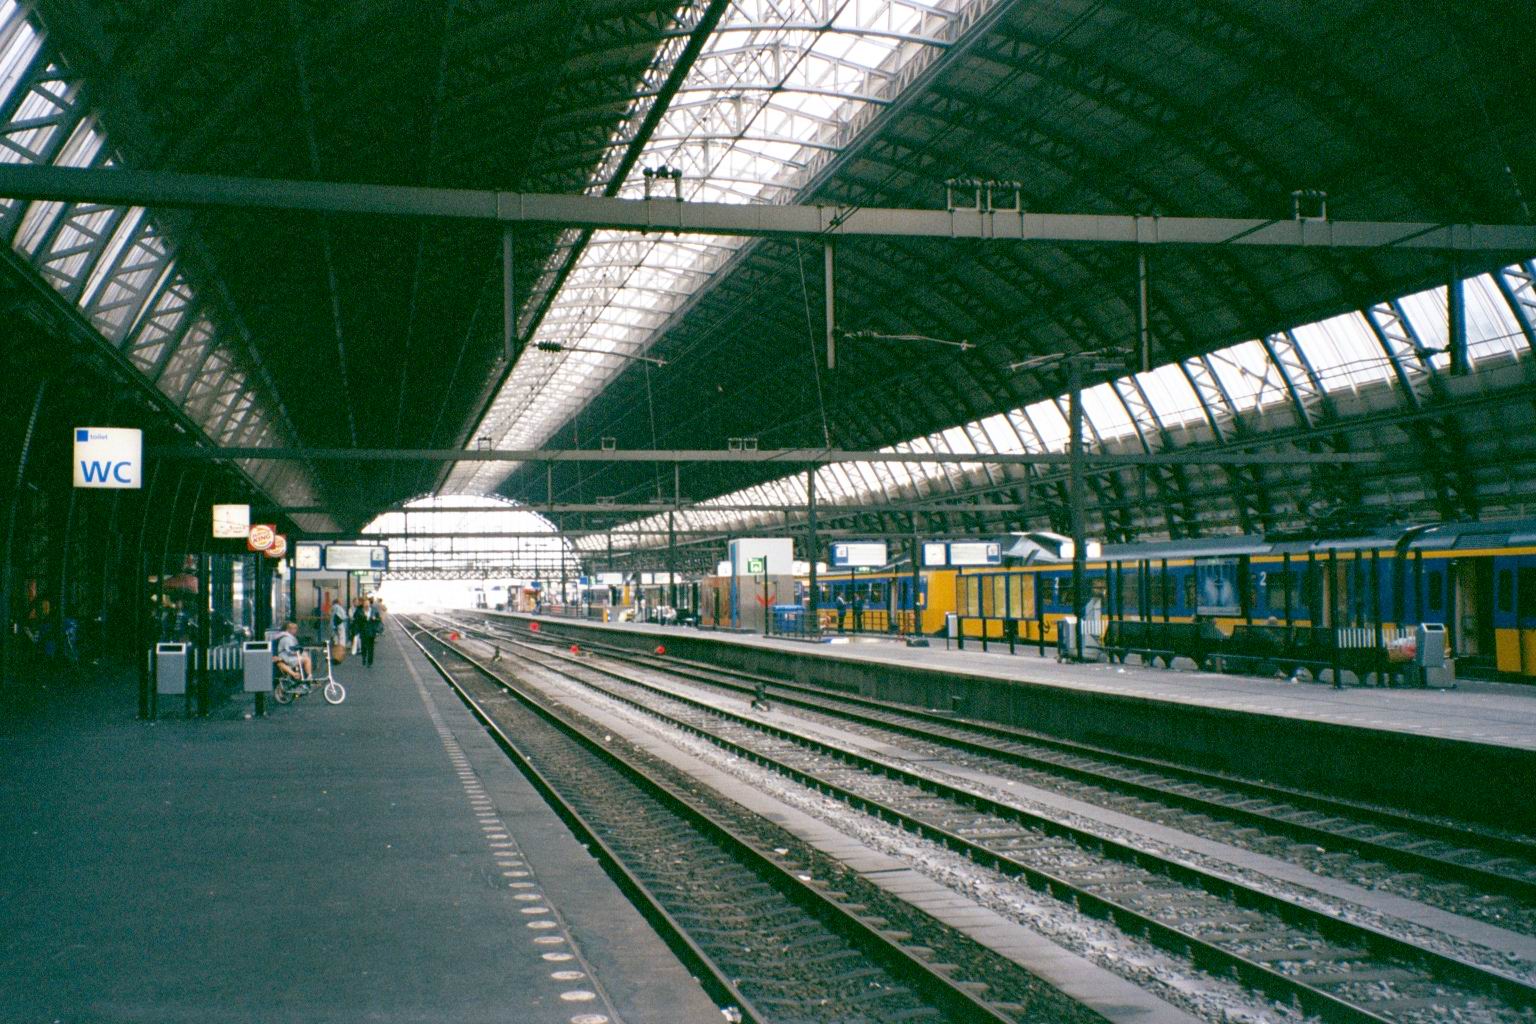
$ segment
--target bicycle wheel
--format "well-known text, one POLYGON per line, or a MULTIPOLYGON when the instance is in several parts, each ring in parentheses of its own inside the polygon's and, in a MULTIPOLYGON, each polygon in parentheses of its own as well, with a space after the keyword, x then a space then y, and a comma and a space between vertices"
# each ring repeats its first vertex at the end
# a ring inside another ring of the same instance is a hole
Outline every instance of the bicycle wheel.
POLYGON ((342 703, 346 695, 344 687, 338 682, 333 680, 325 684, 323 691, 324 698, 329 704, 336 705, 342 703))
POLYGON ((294 698, 293 694, 289 691, 284 683, 280 682, 275 682, 272 693, 273 699, 279 704, 286 705, 292 702, 294 698))

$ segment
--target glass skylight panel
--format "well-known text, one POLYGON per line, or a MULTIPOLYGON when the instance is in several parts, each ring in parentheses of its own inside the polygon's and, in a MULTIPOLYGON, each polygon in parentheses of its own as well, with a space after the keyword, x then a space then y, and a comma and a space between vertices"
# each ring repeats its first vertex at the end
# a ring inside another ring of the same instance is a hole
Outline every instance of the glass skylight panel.
MULTIPOLYGON (((1449 330, 1446 292, 1444 288, 1434 288, 1401 298, 1398 303, 1406 315, 1420 343, 1427 349, 1443 349, 1447 347, 1449 330)), ((1450 356, 1442 352, 1431 357, 1430 362, 1441 371, 1449 368, 1450 356)))
POLYGON ((1239 411, 1254 410, 1268 404, 1285 400, 1288 394, 1260 341, 1253 340, 1211 353, 1206 360, 1234 407, 1239 411))
POLYGON ((1392 376, 1391 362, 1361 314, 1352 313, 1298 328, 1292 333, 1325 390, 1351 389, 1387 380, 1392 376))
MULTIPOLYGON (((647 185, 639 168, 665 165, 683 171, 682 192, 686 201, 781 202, 793 197, 809 172, 847 143, 846 131, 867 109, 889 101, 897 75, 910 60, 929 58, 970 0, 951 0, 933 5, 895 0, 786 0, 741 0, 731 5, 680 86, 619 195, 643 197, 647 185)), ((532 340, 585 346, 595 336, 619 341, 631 355, 643 354, 683 297, 698 289, 744 243, 743 239, 664 236, 639 238, 614 232, 595 232, 532 340), (630 310, 621 316, 598 311, 610 305, 630 310)), ((529 402, 527 398, 563 380, 574 382, 577 407, 601 390, 629 361, 618 356, 598 361, 575 359, 570 351, 555 356, 552 373, 520 359, 475 435, 491 436, 499 449, 539 448, 567 418, 573 406, 529 402)), ((665 45, 588 185, 589 194, 602 192, 686 40, 682 32, 665 45)), ((447 490, 488 493, 516 467, 511 463, 457 466, 448 479, 447 490)), ((653 195, 670 195, 675 183, 657 179, 653 195)), ((539 279, 546 286, 555 263, 539 279)))
POLYGON ((1102 442, 1135 435, 1136 429, 1124 404, 1109 384, 1105 383, 1083 390, 1082 397, 1084 414, 1092 424, 1095 432, 1102 442))
POLYGON ((1155 416, 1164 427, 1173 428, 1204 419, 1198 398, 1182 370, 1176 364, 1167 364, 1135 376, 1140 385, 1155 416))
POLYGON ((1489 274, 1465 280, 1465 317, 1469 359, 1474 362, 1485 358, 1517 355, 1526 344, 1523 333, 1508 305, 1489 274))
MULTIPOLYGON (((31 64, 41 44, 41 38, 28 21, 25 10, 12 0, 3 0, 0 4, 0 104, 8 99, 25 71, 31 64)), ((13 151, 0 149, 0 162, 18 162, 22 157, 13 151)))
POLYGON ((1070 430, 1068 422, 1054 401, 1050 400, 1042 400, 1025 407, 1024 414, 1041 443, 1043 452, 1057 452, 1064 451, 1068 448, 1070 430))

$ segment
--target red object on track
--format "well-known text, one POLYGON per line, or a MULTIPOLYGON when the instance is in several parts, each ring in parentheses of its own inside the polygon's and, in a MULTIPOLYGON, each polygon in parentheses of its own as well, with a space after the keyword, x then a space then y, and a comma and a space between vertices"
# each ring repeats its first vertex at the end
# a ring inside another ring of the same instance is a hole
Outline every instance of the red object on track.
POLYGON ((530 631, 534 632, 538 632, 540 628, 539 622, 529 622, 529 627, 530 631))
POLYGON ((580 650, 579 645, 575 644, 572 644, 569 649, 571 654, 579 654, 580 650))
POLYGON ((654 651, 655 655, 665 655, 666 651, 664 645, 657 645, 654 651))
POLYGON ((448 635, 448 639, 452 642, 457 642, 460 638, 460 634, 456 631, 451 631, 448 635))

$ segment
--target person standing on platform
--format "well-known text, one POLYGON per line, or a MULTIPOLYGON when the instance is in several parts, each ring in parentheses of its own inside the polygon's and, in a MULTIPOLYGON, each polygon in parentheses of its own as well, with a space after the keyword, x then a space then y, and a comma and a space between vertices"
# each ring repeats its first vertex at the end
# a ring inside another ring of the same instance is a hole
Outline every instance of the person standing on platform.
POLYGON ((842 594, 838 593, 835 599, 837 618, 837 631, 842 634, 845 630, 845 625, 847 610, 847 602, 842 594))
POLYGON ((339 645, 345 648, 347 641, 348 616, 346 607, 340 599, 336 599, 331 602, 331 622, 332 634, 331 638, 333 645, 339 645))
POLYGON ((367 628, 367 610, 364 598, 360 596, 356 599, 350 618, 352 654, 357 655, 361 653, 364 635, 367 628))
POLYGON ((380 606, 376 600, 370 599, 368 606, 363 634, 362 654, 365 667, 371 667, 374 662, 376 641, 379 634, 382 630, 382 614, 380 606))
POLYGON ((858 633, 863 631, 863 623, 865 603, 863 592, 856 592, 853 603, 854 632, 858 633))

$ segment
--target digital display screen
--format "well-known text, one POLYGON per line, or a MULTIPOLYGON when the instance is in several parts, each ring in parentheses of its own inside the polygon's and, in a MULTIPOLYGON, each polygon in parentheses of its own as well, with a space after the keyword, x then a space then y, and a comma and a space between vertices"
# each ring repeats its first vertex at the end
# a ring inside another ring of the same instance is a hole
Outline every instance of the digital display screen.
POLYGON ((830 545, 830 565, 840 567, 875 567, 884 566, 887 562, 887 545, 883 542, 837 542, 830 545))
POLYGON ((330 570, 355 571, 383 571, 388 569, 388 548, 383 546, 343 545, 330 545, 325 548, 325 567, 330 570))
POLYGON ((996 542, 952 542, 948 545, 950 564, 956 566, 976 566, 1001 564, 1001 546, 996 542))

